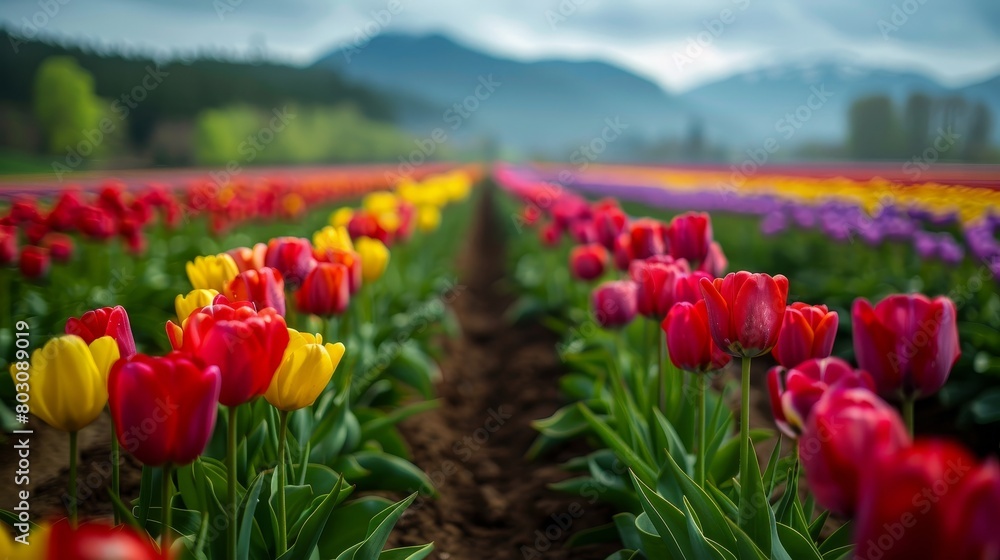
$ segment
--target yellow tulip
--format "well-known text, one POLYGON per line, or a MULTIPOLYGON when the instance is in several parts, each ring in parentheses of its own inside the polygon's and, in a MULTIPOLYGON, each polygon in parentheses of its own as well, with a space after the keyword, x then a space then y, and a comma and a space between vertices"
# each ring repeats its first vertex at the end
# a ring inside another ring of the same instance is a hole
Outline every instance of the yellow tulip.
POLYGON ((439 227, 441 220, 441 212, 436 206, 423 206, 419 208, 418 213, 417 225, 420 231, 425 232, 433 231, 439 227))
POLYGON ((355 245, 356 251, 359 255, 361 260, 362 276, 365 283, 373 282, 382 276, 387 266, 390 254, 388 248, 379 240, 367 237, 361 237, 356 240, 355 245))
POLYGON ((13 535, 7 530, 5 525, 0 524, 0 558, 11 560, 40 560, 48 557, 47 553, 50 527, 46 522, 31 531, 26 537, 17 536, 21 541, 15 541, 13 535))
POLYGON ((379 191, 368 194, 362 201, 362 207, 377 214, 389 212, 393 212, 398 208, 399 201, 395 193, 385 191, 379 191))
POLYGON ((354 247, 346 227, 326 226, 313 234, 313 245, 316 250, 322 253, 330 249, 348 251, 354 252, 354 247))
POLYGON ((219 292, 213 289, 195 289, 185 295, 178 294, 175 299, 175 309, 179 320, 182 324, 190 314, 196 310, 210 305, 219 292))
POLYGON ((197 256, 194 261, 189 261, 186 265, 186 271, 193 288, 214 290, 220 293, 224 293, 230 281, 236 277, 239 273, 238 267, 232 257, 225 253, 212 256, 197 256))
POLYGON ((289 339, 281 364, 275 374, 265 394, 265 399, 271 404, 282 411, 291 411, 310 406, 319 396, 329 383, 345 352, 345 346, 340 342, 323 344, 322 336, 318 334, 301 333, 293 329, 288 329, 289 339))
POLYGON ((117 345, 112 337, 99 337, 89 347, 82 338, 74 335, 63 335, 50 340, 41 348, 34 351, 31 358, 29 370, 32 397, 31 402, 31 412, 53 427, 68 432, 75 432, 88 425, 97 419, 108 400, 107 379, 111 365, 119 358, 117 345))
POLYGON ((349 207, 341 207, 332 213, 329 220, 330 225, 336 228, 342 227, 346 227, 354 215, 354 210, 349 207))
POLYGON ((399 228, 401 224, 400 218, 397 212, 393 211, 377 214, 377 220, 379 224, 383 229, 391 234, 396 232, 399 228))

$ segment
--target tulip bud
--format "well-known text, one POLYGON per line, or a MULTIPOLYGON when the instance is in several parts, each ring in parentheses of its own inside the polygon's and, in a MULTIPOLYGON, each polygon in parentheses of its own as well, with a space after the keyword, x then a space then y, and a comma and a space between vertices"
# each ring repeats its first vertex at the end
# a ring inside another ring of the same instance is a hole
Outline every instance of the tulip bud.
POLYGON ((629 245, 633 259, 645 259, 652 256, 666 253, 666 248, 664 232, 666 227, 659 221, 648 218, 640 218, 630 224, 628 228, 629 240, 629 245))
POLYGON ((593 209, 593 225, 597 237, 597 241, 610 251, 614 251, 616 239, 625 229, 628 221, 627 215, 619 208, 616 200, 612 199, 605 199, 594 204, 593 209))
POLYGON ((870 465, 884 454, 890 454, 911 444, 908 433, 896 411, 869 390, 857 388, 828 391, 813 407, 798 445, 800 460, 805 470, 809 487, 819 504, 828 509, 848 516, 854 512, 860 498, 861 482, 870 465))
POLYGON ((219 368, 222 381, 219 400, 224 406, 237 406, 265 393, 280 362, 289 339, 284 319, 272 307, 257 311, 250 302, 231 302, 222 295, 216 297, 212 305, 195 311, 184 322, 181 328, 168 320, 167 332, 174 350, 196 358, 206 365, 214 365, 219 368))
POLYGON ((269 243, 265 258, 265 266, 278 270, 288 285, 294 288, 300 285, 308 274, 316 265, 312 247, 308 240, 294 237, 280 237, 272 239, 269 243))
POLYGON ((341 342, 323 344, 321 335, 298 332, 289 328, 289 342, 280 365, 265 395, 266 400, 280 410, 291 411, 310 406, 327 386, 345 352, 345 347, 341 342))
POLYGON ((673 306, 660 326, 665 333, 670 360, 679 369, 699 373, 723 369, 731 360, 731 356, 722 351, 713 340, 709 328, 707 310, 704 300, 699 300, 695 303, 680 302, 673 306))
POLYGON ((593 280, 603 275, 608 263, 609 257, 607 250, 603 246, 596 244, 582 245, 573 248, 570 254, 570 270, 574 277, 586 281, 593 280))
POLYGON ((792 368, 809 359, 830 357, 839 324, 839 318, 837 312, 830 312, 825 305, 812 306, 804 303, 797 302, 790 305, 785 309, 781 328, 777 342, 771 353, 778 363, 787 368, 792 368))
POLYGON ((233 258, 239 272, 245 272, 248 270, 257 270, 264 267, 264 262, 267 250, 267 245, 263 243, 257 243, 252 248, 244 247, 237 247, 226 252, 229 256, 233 258))
POLYGON ((51 266, 51 261, 49 251, 43 248, 29 245, 22 248, 19 263, 19 270, 23 277, 30 279, 39 279, 47 276, 51 266))
POLYGON ((71 317, 67 321, 65 328, 66 334, 72 334, 80 337, 89 344, 98 338, 104 336, 111 336, 118 346, 120 358, 128 358, 136 354, 136 348, 127 311, 121 306, 101 308, 86 312, 79 319, 71 317))
POLYGON ((629 281, 609 281, 598 286, 592 293, 592 308, 595 319, 601 327, 612 328, 625 326, 633 320, 637 312, 636 307, 636 288, 634 283, 629 281))
POLYGON ((768 386, 772 411, 776 424, 785 435, 794 439, 802 433, 812 408, 827 391, 836 389, 859 388, 874 390, 874 383, 869 374, 861 370, 855 370, 846 362, 838 358, 827 358, 807 360, 789 371, 777 365, 768 372, 768 386))
POLYGON ((739 357, 755 357, 765 354, 773 348, 777 341, 787 299, 788 281, 782 274, 772 277, 766 274, 742 272, 728 274, 724 279, 718 278, 713 281, 706 278, 700 280, 701 289, 706 301, 712 335, 718 345, 729 354, 739 357))
POLYGON ((855 301, 852 312, 854 345, 859 366, 872 374, 880 394, 886 399, 908 399, 925 397, 935 393, 943 386, 960 355, 955 304, 946 297, 930 299, 920 294, 897 294, 886 298, 873 307, 867 300, 860 298, 855 301))
POLYGON ((168 463, 179 467, 192 462, 200 455, 211 438, 215 424, 221 385, 221 378, 218 366, 203 367, 179 352, 173 352, 164 357, 154 357, 138 354, 127 360, 117 361, 108 379, 109 409, 114 420, 117 437, 122 446, 145 465, 158 466, 168 463), (143 438, 136 438, 135 433, 143 433, 143 438))
MULTIPOLYGON (((976 554, 957 554, 964 545, 970 544, 966 538, 950 539, 949 527, 968 514, 965 520, 975 523, 975 510, 974 503, 961 496, 963 487, 975 469, 975 459, 961 447, 945 441, 926 440, 917 442, 896 452, 860 458, 867 472, 861 489, 855 523, 855 558, 886 560, 956 558, 990 558, 976 554)), ((994 517, 977 521, 990 526, 988 538, 997 539, 996 521, 994 517)), ((957 536, 966 537, 975 534, 972 526, 965 525, 957 536)), ((997 513, 995 502, 990 509, 997 513)), ((1000 550, 993 549, 994 556, 1000 550)))
POLYGON ((53 260, 62 263, 70 262, 74 252, 74 243, 71 237, 67 235, 58 233, 49 233, 42 241, 42 245, 48 249, 53 260))
POLYGON ((219 294, 216 290, 206 289, 194 289, 186 295, 177 295, 175 299, 175 309, 179 322, 183 323, 188 316, 195 311, 204 307, 211 305, 213 301, 219 294))
MULTIPOLYGON (((53 525, 44 544, 47 550, 45 558, 56 559, 91 560, 162 560, 165 556, 161 554, 147 536, 126 525, 115 527, 102 522, 88 522, 74 529, 65 518, 53 525)), ((35 549, 35 537, 30 548, 35 549)), ((31 556, 36 559, 42 556, 31 556)))
POLYGON ((263 267, 258 270, 250 270, 240 273, 230 282, 226 293, 228 297, 234 301, 251 301, 258 310, 270 307, 276 310, 280 316, 285 316, 285 300, 284 281, 280 272, 272 268, 263 267))
POLYGON ((195 289, 208 289, 223 293, 228 285, 239 272, 235 262, 228 254, 223 253, 215 256, 199 256, 186 264, 186 271, 190 282, 195 289))
POLYGON ((666 231, 666 235, 669 241, 670 254, 675 258, 683 258, 693 263, 701 263, 708 255, 712 241, 712 229, 710 217, 704 213, 689 212, 674 217, 666 231))
MULTIPOLYGON (((83 339, 74 335, 65 335, 50 339, 44 346, 32 353, 29 370, 32 398, 31 412, 51 426, 62 431, 75 432, 92 423, 100 414, 108 400, 107 387, 108 370, 118 358, 118 348, 113 338, 105 336, 94 340, 89 347, 83 339)), ((16 373, 12 368, 12 376, 16 373)))
POLYGON ((320 262, 307 276, 295 295, 297 308, 304 313, 310 313, 324 317, 342 313, 347 309, 350 300, 349 271, 345 265, 320 262))
POLYGON ((360 257, 363 279, 365 283, 370 283, 379 279, 384 272, 389 262, 390 254, 388 249, 385 244, 377 239, 366 237, 361 237, 356 239, 355 246, 356 251, 360 257))

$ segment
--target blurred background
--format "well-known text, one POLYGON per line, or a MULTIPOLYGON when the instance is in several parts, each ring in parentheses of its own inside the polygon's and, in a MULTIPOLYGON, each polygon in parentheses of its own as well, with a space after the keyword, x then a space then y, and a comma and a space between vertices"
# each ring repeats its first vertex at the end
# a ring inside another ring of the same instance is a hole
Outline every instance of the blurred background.
POLYGON ((467 3, 456 0, 288 1, 236 0, 2 0, 0 10, 0 173, 52 173, 64 181, 80 170, 194 166, 391 162, 415 164, 430 160, 537 159, 584 165, 590 162, 703 162, 737 166, 743 163, 857 160, 900 161, 905 174, 937 162, 1000 162, 1000 4, 994 0, 858 0, 797 2, 792 0, 717 0, 701 2, 650 0, 518 0, 467 3))

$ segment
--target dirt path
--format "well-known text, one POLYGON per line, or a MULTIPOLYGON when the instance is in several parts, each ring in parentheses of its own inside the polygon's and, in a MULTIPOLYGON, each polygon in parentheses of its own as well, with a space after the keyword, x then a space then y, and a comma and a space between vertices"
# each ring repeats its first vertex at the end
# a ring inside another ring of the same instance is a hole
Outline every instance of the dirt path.
POLYGON ((415 463, 431 475, 441 497, 418 501, 400 521, 391 544, 408 545, 434 541, 436 559, 508 559, 529 558, 591 560, 601 559, 618 549, 613 546, 564 549, 564 542, 576 531, 610 522, 612 512, 581 497, 568 496, 547 489, 547 485, 568 477, 558 466, 564 460, 586 451, 579 449, 565 450, 565 454, 532 462, 523 458, 536 434, 530 423, 553 413, 561 404, 557 381, 561 373, 554 335, 538 325, 516 328, 505 323, 502 316, 514 298, 501 290, 506 266, 502 225, 494 210, 492 189, 486 187, 481 195, 465 251, 459 258, 460 282, 466 287, 453 305, 463 328, 463 337, 445 342, 448 359, 442 364, 443 378, 437 389, 444 402, 440 408, 405 422, 401 428, 412 449, 415 463))

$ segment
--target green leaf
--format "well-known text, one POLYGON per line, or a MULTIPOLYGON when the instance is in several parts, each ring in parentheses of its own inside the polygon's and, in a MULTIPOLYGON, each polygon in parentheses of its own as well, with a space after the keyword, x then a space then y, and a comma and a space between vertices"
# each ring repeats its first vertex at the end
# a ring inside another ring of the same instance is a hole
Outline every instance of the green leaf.
POLYGON ((757 545, 762 551, 772 551, 772 546, 771 540, 772 528, 768 518, 774 517, 767 497, 764 493, 758 461, 752 443, 749 452, 747 468, 747 480, 739 480, 741 487, 739 510, 739 525, 757 545))
POLYGON ((375 516, 369 524, 368 534, 365 540, 356 547, 353 553, 349 555, 351 548, 338 556, 337 560, 377 560, 380 552, 384 547, 393 528, 406 509, 414 500, 418 494, 414 493, 405 499, 392 505, 375 516))
POLYGON ((838 528, 825 539, 819 546, 819 551, 826 557, 828 553, 841 548, 846 547, 851 545, 853 541, 853 523, 847 522, 838 528))
POLYGON ((699 526, 697 517, 692 510, 690 504, 685 497, 683 500, 688 527, 688 534, 692 548, 695 553, 695 558, 707 560, 727 560, 715 547, 713 547, 709 542, 699 526))
POLYGON ((567 540, 564 546, 570 548, 599 544, 617 542, 619 539, 618 532, 614 523, 607 524, 582 530, 575 533, 567 540))
MULTIPOLYGON (((718 450, 707 462, 708 475, 720 485, 736 476, 739 471, 739 436, 727 440, 719 446, 718 450)), ((772 437, 773 432, 769 430, 750 429, 751 442, 758 443, 772 437)))
POLYGON ((429 544, 413 546, 388 550, 384 551, 379 555, 378 560, 420 560, 427 557, 434 549, 433 543, 429 544))
POLYGON ((345 551, 361 542, 366 538, 369 523, 378 513, 392 506, 392 502, 383 498, 374 496, 365 496, 346 503, 333 511, 326 526, 323 531, 319 545, 320 554, 324 558, 335 558, 345 551))
MULTIPOLYGON (((532 426, 541 433, 550 437, 560 439, 568 439, 579 436, 587 431, 589 426, 579 407, 576 403, 562 407, 549 417, 532 422, 532 426)), ((607 406, 605 402, 600 400, 594 400, 583 403, 586 407, 601 414, 607 414, 607 406)))
POLYGON ((632 470, 637 471, 637 476, 649 485, 653 485, 656 477, 654 469, 644 461, 604 422, 598 418, 582 403, 577 403, 582 415, 605 444, 621 457, 632 470))
POLYGON ((667 549, 672 558, 695 558, 687 532, 687 523, 684 513, 669 502, 657 494, 633 473, 633 481, 636 486, 644 512, 667 549))
POLYGON ((344 478, 340 477, 335 487, 323 500, 313 512, 309 515, 298 534, 293 545, 290 550, 281 556, 281 560, 308 560, 312 555, 326 526, 331 513, 339 502, 344 478))
POLYGON ((683 557, 672 556, 667 545, 657 531, 649 516, 644 512, 635 518, 635 525, 637 534, 641 543, 640 549, 646 558, 685 558, 683 557))
POLYGON ((613 516, 613 521, 618 531, 618 534, 624 546, 629 549, 637 550, 642 548, 642 542, 639 536, 636 526, 636 516, 631 513, 620 513, 613 516))
POLYGON ((361 435, 362 441, 373 439, 372 434, 377 432, 382 429, 391 427, 410 417, 421 413, 439 408, 441 400, 428 400, 426 401, 421 401, 405 406, 394 409, 392 412, 370 420, 361 424, 361 435))
POLYGON ((437 492, 428 476, 413 464, 395 456, 375 451, 360 451, 354 454, 358 463, 370 474, 354 481, 361 490, 373 489, 406 492, 418 491, 427 495, 436 496, 437 492))
POLYGON ((822 560, 822 557, 810 538, 803 535, 787 525, 779 523, 777 525, 777 535, 782 545, 789 555, 796 560, 822 560))
POLYGON ((736 540, 728 524, 724 513, 711 497, 688 476, 674 461, 672 457, 668 456, 665 462, 665 467, 672 475, 679 485, 683 495, 683 505, 686 504, 687 510, 693 512, 700 521, 702 529, 707 537, 720 544, 729 550, 736 548, 736 540))
POLYGON ((239 523, 239 534, 237 550, 239 558, 249 558, 250 552, 250 541, 254 523, 254 513, 256 509, 265 476, 263 472, 255 477, 243 499, 239 507, 241 517, 239 523))

